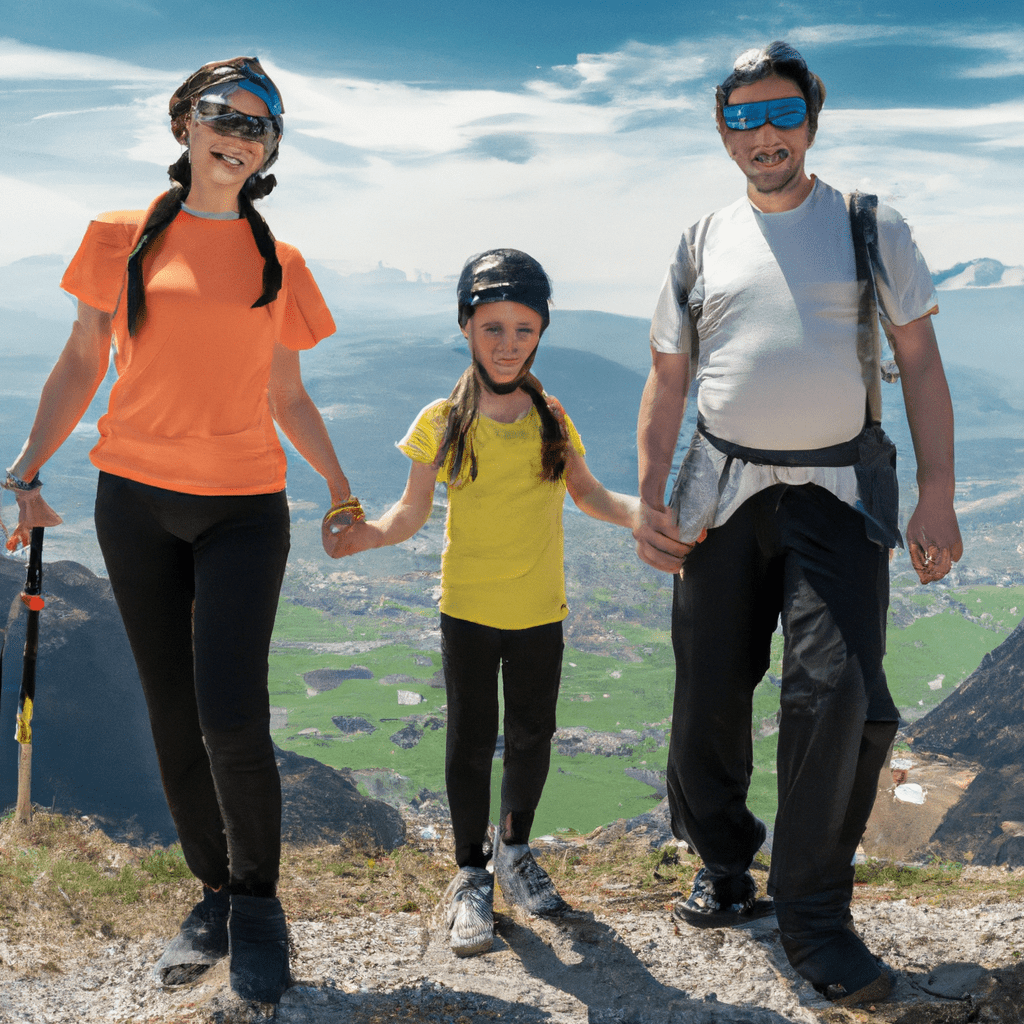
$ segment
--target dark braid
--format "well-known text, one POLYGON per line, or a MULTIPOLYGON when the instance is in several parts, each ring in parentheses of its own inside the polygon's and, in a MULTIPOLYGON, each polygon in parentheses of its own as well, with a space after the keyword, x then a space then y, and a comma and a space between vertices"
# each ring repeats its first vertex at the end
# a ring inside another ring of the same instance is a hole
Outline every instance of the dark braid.
POLYGON ((444 466, 454 443, 454 450, 447 476, 450 484, 457 483, 462 472, 464 459, 469 458, 469 480, 475 480, 478 472, 476 455, 473 448, 471 430, 477 419, 481 386, 474 370, 474 365, 470 365, 457 382, 449 398, 452 405, 437 459, 438 467, 444 466))
POLYGON ((274 237, 266 221, 255 208, 245 189, 239 194, 239 207, 249 224, 257 248, 264 261, 262 277, 262 293, 250 308, 256 308, 267 305, 275 299, 282 285, 283 271, 277 256, 274 237))
MULTIPOLYGON (((447 476, 448 484, 458 484, 464 465, 468 460, 468 481, 475 480, 478 472, 477 459, 473 444, 472 429, 478 419, 481 385, 472 364, 459 379, 449 398, 452 405, 437 459, 438 467, 444 466, 453 450, 447 476)), ((542 481, 555 482, 562 478, 567 460, 568 440, 561 426, 545 400, 541 383, 533 374, 527 374, 520 386, 529 396, 541 419, 541 470, 539 477, 542 481)))
POLYGON ((143 257, 154 241, 174 219, 180 211, 182 202, 191 186, 191 170, 187 150, 167 170, 173 184, 170 190, 161 198, 147 220, 137 243, 128 258, 127 267, 127 314, 129 335, 134 337, 145 316, 145 297, 142 264, 143 257))
POLYGON ((565 469, 569 442, 565 432, 550 409, 544 397, 543 388, 539 380, 531 372, 520 386, 529 395, 540 416, 542 445, 541 453, 542 463, 540 479, 545 481, 554 482, 561 479, 565 469))
MULTIPOLYGON (((142 266, 143 257, 156 239, 176 217, 191 187, 191 169, 189 155, 186 150, 167 170, 173 186, 159 201, 147 221, 136 245, 128 259, 127 272, 127 306, 129 335, 134 336, 144 319, 145 309, 145 295, 142 266)), ((276 299, 282 285, 283 271, 277 255, 274 237, 265 220, 253 205, 253 200, 259 199, 270 193, 277 183, 275 176, 254 174, 248 179, 239 196, 240 212, 247 220, 258 250, 264 261, 262 277, 262 292, 251 308, 265 306, 276 299)))

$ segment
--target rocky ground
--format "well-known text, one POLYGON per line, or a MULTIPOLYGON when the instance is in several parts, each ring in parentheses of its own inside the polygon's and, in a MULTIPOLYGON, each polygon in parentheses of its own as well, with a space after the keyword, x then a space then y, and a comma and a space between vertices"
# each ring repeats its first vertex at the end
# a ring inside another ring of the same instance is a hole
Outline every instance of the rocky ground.
MULTIPOLYGON (((901 974, 894 1000, 872 1007, 844 1011, 825 1002, 788 967, 771 918, 732 931, 700 930, 674 922, 670 912, 696 862, 671 850, 650 851, 663 837, 642 828, 626 835, 623 822, 585 840, 541 842, 537 849, 577 911, 558 923, 516 918, 498 897, 494 951, 461 961, 451 955, 436 919, 436 899, 451 869, 443 817, 421 813, 406 821, 411 843, 387 862, 327 863, 328 851, 288 860, 281 895, 289 912, 296 983, 276 1008, 243 1003, 230 993, 226 965, 217 966, 195 987, 165 992, 153 980, 150 967, 194 894, 185 882, 172 900, 149 888, 131 914, 90 906, 51 877, 37 877, 27 891, 3 886, 0 913, 0 1021, 39 1024, 179 1024, 254 1024, 272 1019, 290 1024, 381 1024, 386 1021, 616 1024, 752 1024, 885 1022, 889 1024, 1020 1024, 1024 1015, 1024 871, 968 868, 953 885, 898 891, 887 885, 858 886, 855 917, 866 942, 901 974)), ((132 855, 82 826, 74 844, 108 859, 132 855)), ((7 822, 0 831, 0 849, 16 863, 15 833, 7 822)))

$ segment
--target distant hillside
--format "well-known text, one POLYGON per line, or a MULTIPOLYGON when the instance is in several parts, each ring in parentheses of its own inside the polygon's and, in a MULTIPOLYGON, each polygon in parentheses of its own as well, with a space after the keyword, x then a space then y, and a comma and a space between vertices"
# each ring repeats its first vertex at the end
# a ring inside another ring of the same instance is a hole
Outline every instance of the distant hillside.
MULTIPOLYGON (((44 593, 47 604, 41 615, 35 713, 33 717, 32 801, 41 806, 70 815, 86 814, 112 836, 170 843, 176 836, 162 789, 138 675, 108 583, 74 562, 53 562, 44 565, 44 593)), ((404 826, 397 810, 360 795, 349 775, 292 752, 277 751, 284 801, 282 835, 290 842, 332 842, 356 832, 372 846, 392 849, 404 842, 404 826)), ((17 596, 24 585, 24 564, 0 555, 0 628, 7 630, 0 708, 0 811, 14 804, 17 793, 19 746, 13 739, 20 684, 25 618, 17 596)))
POLYGON ((1024 700, 1024 623, 1020 624, 1006 640, 984 657, 978 669, 947 698, 906 731, 914 750, 940 754, 979 768, 958 802, 951 806, 931 840, 931 849, 942 857, 986 865, 1024 866, 1024 700))

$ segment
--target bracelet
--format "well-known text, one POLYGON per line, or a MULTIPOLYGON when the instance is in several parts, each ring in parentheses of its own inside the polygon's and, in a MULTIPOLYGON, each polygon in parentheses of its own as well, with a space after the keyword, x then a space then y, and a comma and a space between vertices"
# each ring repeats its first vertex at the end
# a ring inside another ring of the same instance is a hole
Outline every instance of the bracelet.
POLYGON ((328 528, 331 533, 338 533, 346 526, 365 520, 365 513, 358 498, 353 495, 344 501, 334 506, 324 515, 323 526, 328 528), (331 521, 336 518, 340 520, 335 526, 331 526, 331 521))
POLYGON ((8 468, 5 480, 0 486, 8 490, 25 492, 34 490, 42 486, 42 482, 38 471, 32 481, 27 482, 18 477, 8 468))

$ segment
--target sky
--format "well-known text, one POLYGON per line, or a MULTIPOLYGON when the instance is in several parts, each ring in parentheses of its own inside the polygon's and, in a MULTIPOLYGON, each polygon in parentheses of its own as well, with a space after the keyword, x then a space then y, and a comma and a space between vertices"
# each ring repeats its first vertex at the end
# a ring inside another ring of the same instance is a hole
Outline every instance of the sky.
POLYGON ((253 0, 245 4, 151 0, 0 0, 0 83, 4 153, 0 169, 0 266, 34 255, 72 255, 89 219, 104 210, 143 207, 168 184, 164 168, 181 152, 167 129, 167 99, 187 74, 209 59, 257 54, 282 91, 287 115, 275 191, 261 206, 276 236, 299 247, 306 257, 347 275, 394 267, 412 279, 448 280, 473 253, 503 245, 525 249, 543 263, 553 280, 556 306, 648 316, 683 228, 744 194, 744 178, 728 158, 713 126, 714 89, 741 50, 779 38, 796 45, 825 83, 828 97, 806 168, 839 189, 874 192, 905 215, 933 272, 982 256, 1024 265, 1024 19, 1019 1, 790 2, 698 4, 664 0, 549 0, 487 5, 460 1, 253 0))

